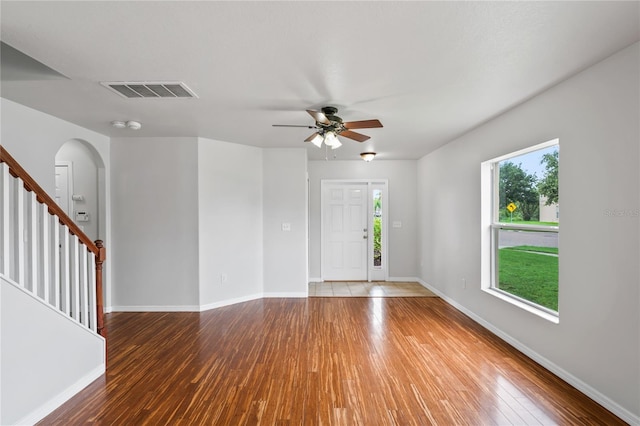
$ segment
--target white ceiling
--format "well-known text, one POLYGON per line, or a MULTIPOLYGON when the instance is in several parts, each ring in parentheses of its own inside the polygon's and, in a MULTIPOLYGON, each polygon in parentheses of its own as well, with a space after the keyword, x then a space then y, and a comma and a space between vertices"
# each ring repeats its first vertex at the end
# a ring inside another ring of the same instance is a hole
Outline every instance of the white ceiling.
POLYGON ((311 159, 324 159, 324 151, 302 141, 314 131, 303 128, 273 128, 272 124, 314 124, 306 110, 334 104, 345 121, 379 118, 385 128, 359 130, 372 138, 363 144, 343 138, 343 147, 333 152, 337 159, 356 159, 360 151, 377 150, 381 159, 416 159, 549 87, 640 39, 640 2, 303 2, 123 1, 115 2, 1 1, 1 40, 69 78, 37 80, 3 79, 2 96, 112 137, 127 136, 196 136, 262 147, 307 147, 311 159), (101 81, 159 81, 184 81, 200 98, 183 100, 125 99, 100 86, 101 81), (113 120, 138 120, 144 124, 140 131, 114 129, 108 124, 113 120))

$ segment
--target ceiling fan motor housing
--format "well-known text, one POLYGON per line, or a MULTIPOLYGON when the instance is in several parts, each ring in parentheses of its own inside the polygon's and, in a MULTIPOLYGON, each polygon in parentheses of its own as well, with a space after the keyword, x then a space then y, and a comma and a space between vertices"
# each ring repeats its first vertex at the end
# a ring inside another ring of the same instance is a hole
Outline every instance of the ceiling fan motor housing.
POLYGON ((335 107, 330 106, 326 106, 321 109, 321 110, 326 116, 333 115, 337 113, 338 111, 339 110, 335 107))
POLYGON ((379 120, 375 119, 345 122, 335 114, 339 111, 336 107, 329 106, 321 107, 321 111, 309 110, 305 111, 315 119, 315 126, 287 125, 274 125, 272 126, 293 127, 310 127, 318 130, 304 141, 307 142, 314 142, 320 137, 324 138, 331 137, 335 138, 336 134, 359 142, 363 142, 371 138, 370 137, 353 131, 353 129, 372 128, 376 128, 383 127, 379 120))
POLYGON ((339 110, 335 107, 330 106, 326 106, 321 109, 321 111, 330 122, 329 124, 318 122, 316 123, 318 126, 326 131, 332 131, 337 134, 345 130, 346 130, 343 125, 343 120, 339 117, 335 115, 339 110))

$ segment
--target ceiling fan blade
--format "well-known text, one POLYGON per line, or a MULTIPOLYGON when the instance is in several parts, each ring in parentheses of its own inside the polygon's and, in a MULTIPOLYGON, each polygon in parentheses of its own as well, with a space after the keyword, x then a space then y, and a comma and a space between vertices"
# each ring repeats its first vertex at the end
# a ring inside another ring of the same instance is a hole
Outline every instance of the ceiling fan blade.
POLYGON ((278 124, 274 124, 271 126, 276 127, 297 127, 313 129, 317 128, 316 126, 304 125, 296 125, 278 124))
POLYGON ((319 133, 318 132, 314 132, 313 134, 303 141, 305 142, 309 142, 314 139, 318 134, 319 136, 319 133))
POLYGON ((346 130, 339 133, 339 136, 341 136, 355 140, 359 142, 363 142, 369 139, 370 139, 370 137, 356 132, 353 132, 349 130, 346 130))
POLYGON ((320 112, 321 111, 306 110, 314 119, 316 122, 329 125, 331 123, 327 118, 324 113, 320 112))
POLYGON ((379 128, 383 126, 380 121, 376 119, 371 120, 353 121, 344 123, 344 127, 347 129, 351 129, 372 128, 379 128))

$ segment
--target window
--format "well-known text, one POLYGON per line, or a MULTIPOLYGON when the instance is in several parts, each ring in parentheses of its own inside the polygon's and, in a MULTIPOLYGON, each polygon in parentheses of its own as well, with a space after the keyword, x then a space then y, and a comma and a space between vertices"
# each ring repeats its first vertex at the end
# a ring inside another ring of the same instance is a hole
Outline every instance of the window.
POLYGON ((376 269, 382 269, 382 190, 378 189, 373 189, 372 194, 372 198, 373 204, 372 208, 373 214, 373 267, 376 269))
POLYGON ((558 183, 559 155, 559 143, 557 139, 487 161, 482 164, 482 288, 487 291, 511 303, 556 322, 558 317, 559 212, 558 183))

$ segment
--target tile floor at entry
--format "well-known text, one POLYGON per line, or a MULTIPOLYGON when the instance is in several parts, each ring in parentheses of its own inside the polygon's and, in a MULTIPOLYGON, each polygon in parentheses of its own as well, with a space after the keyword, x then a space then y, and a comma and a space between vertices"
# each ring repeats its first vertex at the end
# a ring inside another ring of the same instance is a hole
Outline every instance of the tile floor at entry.
POLYGON ((437 297, 437 295, 416 282, 389 282, 391 281, 365 282, 358 281, 356 282, 327 281, 325 282, 313 282, 309 283, 309 297, 437 297))

